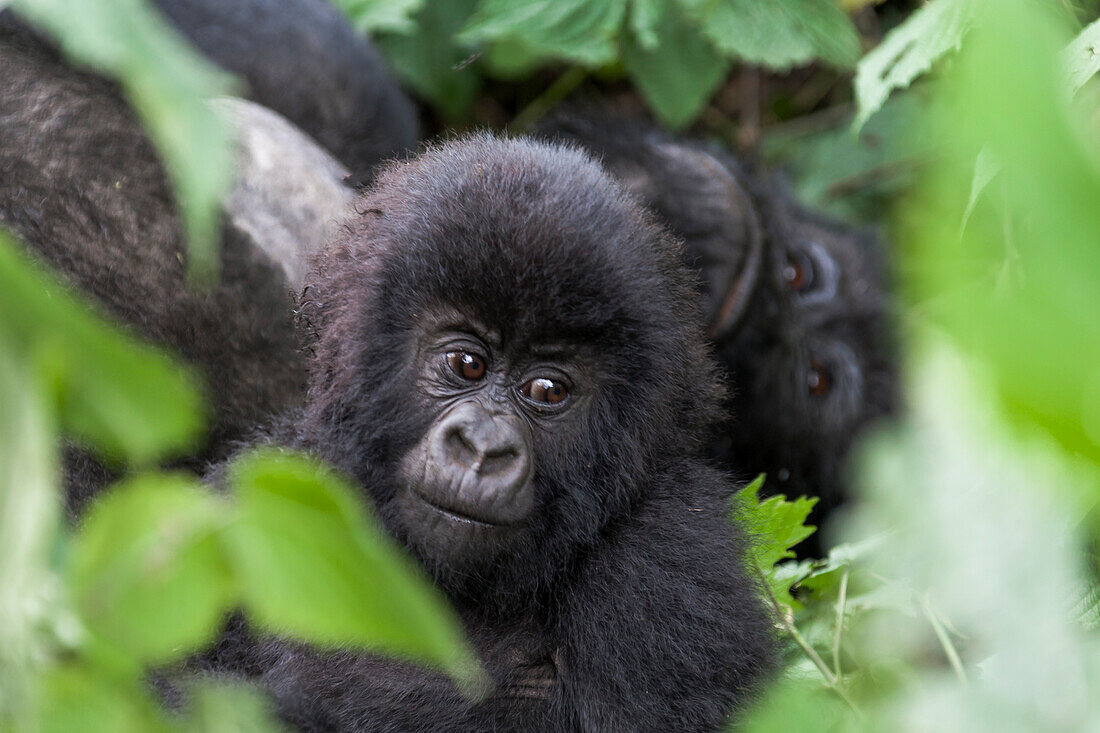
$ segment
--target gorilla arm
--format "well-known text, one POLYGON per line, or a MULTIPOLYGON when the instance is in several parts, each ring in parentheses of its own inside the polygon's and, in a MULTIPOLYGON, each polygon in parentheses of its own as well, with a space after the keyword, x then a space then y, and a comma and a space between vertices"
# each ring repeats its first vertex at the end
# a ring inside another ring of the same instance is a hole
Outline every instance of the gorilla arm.
POLYGON ((609 529, 605 542, 583 559, 571 587, 559 594, 559 659, 564 707, 572 718, 562 723, 585 730, 716 730, 736 706, 741 708, 770 670, 775 638, 755 584, 737 564, 743 542, 727 516, 729 484, 721 474, 698 465, 686 465, 669 472, 656 491, 630 518, 609 529))

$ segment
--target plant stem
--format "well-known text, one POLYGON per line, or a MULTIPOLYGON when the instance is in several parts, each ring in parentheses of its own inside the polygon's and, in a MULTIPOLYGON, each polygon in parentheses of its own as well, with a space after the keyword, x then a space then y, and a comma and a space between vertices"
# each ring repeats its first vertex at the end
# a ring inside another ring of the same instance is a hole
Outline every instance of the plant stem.
POLYGON ((585 68, 577 66, 569 69, 560 75, 546 89, 519 112, 508 127, 509 131, 515 133, 520 133, 524 132, 538 121, 548 112, 578 87, 587 78, 588 72, 585 68))
POLYGON ((931 625, 956 675, 963 684, 967 684, 969 680, 959 655, 945 628, 932 607, 927 594, 922 597, 922 606, 924 614, 931 625))
POLYGON ((762 586, 765 590, 768 598, 773 606, 784 629, 798 645, 819 670, 826 682, 826 686, 841 698, 853 711, 861 719, 865 719, 865 715, 850 697, 840 683, 839 677, 832 672, 806 639, 802 635, 792 621, 788 619, 759 566, 754 566, 762 586))
POLYGON ((832 650, 833 666, 835 674, 838 678, 841 676, 840 649, 846 602, 847 589, 849 577, 849 569, 845 569, 842 575, 839 589, 837 607, 836 628, 832 650))

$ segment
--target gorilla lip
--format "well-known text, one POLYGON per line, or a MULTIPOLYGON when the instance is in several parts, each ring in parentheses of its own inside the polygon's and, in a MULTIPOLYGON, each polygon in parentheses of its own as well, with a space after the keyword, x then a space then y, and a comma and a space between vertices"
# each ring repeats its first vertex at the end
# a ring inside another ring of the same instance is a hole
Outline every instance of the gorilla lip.
POLYGON ((416 489, 410 489, 409 493, 413 495, 423 503, 435 511, 452 521, 463 523, 496 528, 507 528, 513 525, 494 522, 474 517, 440 505, 429 499, 416 489))

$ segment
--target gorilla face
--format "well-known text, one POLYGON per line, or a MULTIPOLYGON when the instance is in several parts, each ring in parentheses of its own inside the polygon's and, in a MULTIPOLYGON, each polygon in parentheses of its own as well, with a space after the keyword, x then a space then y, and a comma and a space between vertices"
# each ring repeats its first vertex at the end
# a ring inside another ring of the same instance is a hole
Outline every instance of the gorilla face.
POLYGON ((472 316, 455 314, 452 318, 429 317, 416 351, 418 392, 436 416, 422 437, 401 459, 395 504, 409 540, 423 553, 453 565, 490 560, 514 546, 535 509, 535 440, 552 431, 574 431, 585 410, 587 375, 566 344, 536 343, 520 352, 506 347, 500 331, 472 316))
POLYGON ((416 160, 393 163, 355 204, 361 215, 348 222, 340 238, 318 256, 306 312, 318 331, 307 411, 300 433, 309 437, 309 448, 356 477, 369 493, 388 527, 450 591, 476 585, 480 600, 487 585, 517 598, 566 566, 577 547, 593 542, 605 525, 628 512, 661 466, 694 454, 719 412, 722 391, 704 342, 693 288, 675 242, 594 163, 578 151, 530 141, 503 141, 484 136, 431 149, 416 160))

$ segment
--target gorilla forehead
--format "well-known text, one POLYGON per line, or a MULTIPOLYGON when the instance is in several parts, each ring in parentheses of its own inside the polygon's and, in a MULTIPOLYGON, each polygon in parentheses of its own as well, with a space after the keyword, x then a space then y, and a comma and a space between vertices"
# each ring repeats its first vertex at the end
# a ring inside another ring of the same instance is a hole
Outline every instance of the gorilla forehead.
POLYGON ((628 336, 648 322, 646 329, 683 329, 682 319, 673 317, 684 308, 674 245, 594 162, 576 150, 525 140, 506 140, 480 135, 427 150, 417 161, 396 163, 381 175, 375 188, 361 203, 361 209, 375 213, 368 239, 383 275, 377 283, 388 306, 398 311, 406 304, 406 318, 416 318, 425 303, 459 305, 480 318, 526 338, 588 340, 628 336))

